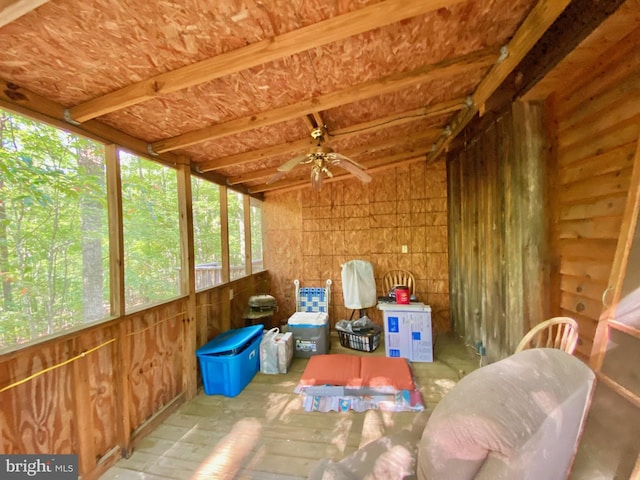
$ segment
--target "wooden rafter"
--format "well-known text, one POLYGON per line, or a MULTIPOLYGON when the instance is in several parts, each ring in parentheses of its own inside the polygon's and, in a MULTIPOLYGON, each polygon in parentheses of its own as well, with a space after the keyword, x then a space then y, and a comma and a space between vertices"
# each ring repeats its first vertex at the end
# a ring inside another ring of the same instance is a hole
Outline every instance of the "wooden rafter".
MULTIPOLYGON (((459 98, 391 115, 343 128, 329 131, 329 137, 336 136, 343 138, 349 138, 364 132, 371 133, 383 129, 415 121, 419 119, 442 115, 460 110, 465 107, 465 98, 459 98)), ((259 160, 290 152, 300 151, 310 145, 310 138, 305 138, 297 141, 271 146, 262 149, 240 153, 226 157, 204 162, 198 165, 200 171, 205 172, 259 160)), ((302 118, 307 119, 307 115, 302 118)))
POLYGON ((490 66, 497 60, 497 49, 484 49, 466 55, 423 66, 412 71, 391 75, 384 78, 370 81, 336 92, 309 99, 293 104, 193 131, 171 138, 155 142, 150 145, 151 150, 158 154, 182 148, 209 140, 297 118, 302 115, 337 107, 342 105, 393 92, 421 83, 449 78, 490 66))
POLYGON ((472 96, 473 101, 469 108, 460 112, 455 118, 446 134, 442 136, 436 144, 434 150, 429 156, 428 160, 434 159, 444 151, 452 141, 464 128, 478 112, 482 110, 489 97, 495 92, 563 11, 572 0, 540 0, 528 15, 504 50, 501 59, 487 74, 480 83, 472 96))
POLYGON ((316 128, 315 123, 312 116, 310 115, 304 115, 303 117, 302 115, 303 124, 304 122, 305 126, 309 131, 309 132, 313 131, 314 128, 316 128))
POLYGON ((48 2, 50 0, 0 0, 0 27, 8 24, 31 11, 48 2))
POLYGON ((317 127, 321 127, 324 125, 324 121, 322 118, 321 114, 318 112, 312 112, 312 115, 315 121, 315 123, 317 127))
POLYGON ((341 40, 358 34, 461 2, 462 0, 386 0, 379 3, 280 35, 263 40, 209 59, 143 80, 71 108, 68 113, 75 122, 82 122, 133 105, 143 102, 152 98, 203 83, 307 50, 341 40))
MULTIPOLYGON (((55 102, 0 78, 0 107, 34 118, 74 133, 109 144, 116 144, 142 157, 149 157, 146 143, 115 128, 105 124, 98 120, 91 120, 79 126, 70 125, 61 119, 65 107, 55 102)), ((168 152, 154 158, 157 162, 174 167, 189 161, 186 157, 168 152)), ((226 178, 214 172, 206 174, 206 178, 219 184, 226 184, 226 178)), ((243 188, 236 188, 236 190, 247 193, 243 188)))

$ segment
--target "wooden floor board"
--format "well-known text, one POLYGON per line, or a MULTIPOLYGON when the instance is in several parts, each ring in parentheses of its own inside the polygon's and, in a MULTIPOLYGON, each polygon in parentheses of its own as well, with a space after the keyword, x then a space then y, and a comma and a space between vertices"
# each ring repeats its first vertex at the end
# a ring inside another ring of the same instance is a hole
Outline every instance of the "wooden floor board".
MULTIPOLYGON (((308 359, 294 359, 287 375, 266 375, 259 372, 236 398, 200 393, 195 399, 181 406, 144 439, 140 440, 131 456, 121 460, 100 478, 107 479, 182 480, 204 478, 228 479, 289 480, 305 479, 313 465, 323 458, 339 459, 350 454, 363 445, 393 431, 410 426, 415 416, 412 412, 388 412, 374 411, 337 413, 305 412, 294 390, 307 364, 308 359)), ((412 363, 414 375, 428 408, 433 408, 458 380, 478 367, 477 356, 454 335, 439 335, 435 350, 435 361, 431 363, 412 363)), ((343 353, 384 356, 384 344, 371 354, 343 348, 334 336, 330 353, 343 353)))

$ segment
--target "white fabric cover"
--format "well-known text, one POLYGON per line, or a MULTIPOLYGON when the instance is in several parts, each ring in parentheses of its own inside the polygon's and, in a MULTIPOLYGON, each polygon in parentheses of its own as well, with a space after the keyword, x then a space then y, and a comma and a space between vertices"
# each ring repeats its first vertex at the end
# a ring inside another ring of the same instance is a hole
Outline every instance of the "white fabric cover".
POLYGON ((344 304, 347 309, 363 309, 375 306, 377 301, 376 287, 372 263, 362 260, 352 260, 342 265, 342 285, 344 304))

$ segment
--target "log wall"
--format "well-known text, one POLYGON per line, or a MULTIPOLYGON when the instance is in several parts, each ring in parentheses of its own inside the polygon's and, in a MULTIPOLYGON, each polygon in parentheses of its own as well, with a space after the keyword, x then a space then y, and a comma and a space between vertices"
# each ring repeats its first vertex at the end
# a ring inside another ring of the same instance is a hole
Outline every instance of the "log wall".
MULTIPOLYGON (((141 438, 161 419, 186 399, 185 376, 196 374, 185 370, 185 356, 194 356, 195 352, 185 350, 185 337, 191 330, 183 327, 188 323, 187 296, 116 319, 52 338, 1 356, 0 361, 0 449, 3 453, 47 453, 63 454, 78 453, 80 472, 84 478, 96 478, 122 454, 126 455, 141 438)), ((249 297, 256 293, 267 293, 269 286, 269 272, 263 272, 196 294, 196 346, 200 346, 223 331, 244 326, 243 314, 249 297)))
POLYGON ((591 65, 584 65, 578 80, 555 92, 552 105, 557 119, 557 162, 552 202, 556 207, 554 213, 555 223, 553 232, 556 254, 559 260, 556 282, 559 288, 557 313, 577 318, 580 330, 579 355, 586 358, 590 355, 598 319, 607 300, 607 289, 627 196, 640 123, 640 52, 637 48, 640 34, 637 29, 594 60, 591 65))
POLYGON ((516 103, 474 131, 466 132, 467 138, 461 147, 449 154, 448 166, 451 312, 455 330, 471 346, 484 345, 488 361, 494 361, 509 355, 527 330, 549 313, 549 274, 547 182, 547 165, 549 146, 543 105, 516 103))
POLYGON ((515 102, 510 109, 471 133, 470 128, 463 147, 449 154, 449 204, 451 293, 452 315, 456 330, 471 344, 481 341, 486 345, 489 359, 497 346, 495 359, 510 353, 523 333, 540 321, 551 316, 571 316, 579 322, 580 336, 576 355, 585 360, 590 356, 598 319, 607 301, 608 284, 628 193, 633 160, 640 130, 640 54, 636 47, 640 39, 640 30, 636 28, 615 42, 603 43, 600 54, 573 66, 570 81, 557 81, 554 89, 533 103, 515 102))

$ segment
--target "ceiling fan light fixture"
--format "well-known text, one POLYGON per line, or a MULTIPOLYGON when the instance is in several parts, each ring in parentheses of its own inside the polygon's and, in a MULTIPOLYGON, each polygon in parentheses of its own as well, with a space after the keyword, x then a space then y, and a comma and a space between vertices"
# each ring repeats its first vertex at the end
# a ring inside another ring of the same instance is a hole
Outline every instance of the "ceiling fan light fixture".
POLYGON ((277 173, 266 182, 271 184, 283 175, 299 165, 311 164, 311 182, 314 189, 321 189, 325 174, 328 178, 333 178, 333 173, 328 169, 329 165, 336 165, 341 167, 364 183, 371 182, 371 177, 364 171, 365 167, 353 160, 345 156, 335 152, 330 146, 322 144, 326 130, 325 126, 314 129, 311 133, 312 138, 317 142, 317 145, 311 147, 306 154, 300 155, 289 160, 277 168, 277 173))

